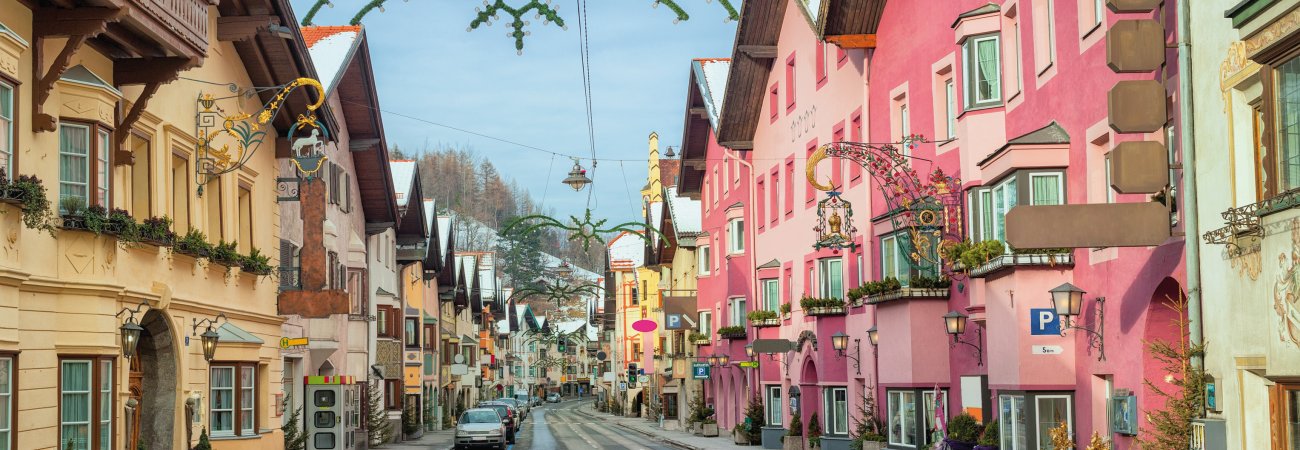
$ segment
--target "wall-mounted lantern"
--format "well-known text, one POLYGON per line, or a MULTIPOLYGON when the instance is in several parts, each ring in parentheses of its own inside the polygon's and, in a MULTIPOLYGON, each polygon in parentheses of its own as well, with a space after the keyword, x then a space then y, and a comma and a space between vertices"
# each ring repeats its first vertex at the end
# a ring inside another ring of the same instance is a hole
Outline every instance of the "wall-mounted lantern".
POLYGON ((977 336, 973 343, 960 340, 960 336, 965 334, 968 320, 968 316, 955 311, 951 311, 943 316, 945 323, 947 333, 951 335, 953 339, 950 347, 956 344, 963 344, 971 347, 976 350, 977 361, 977 365, 982 366, 983 353, 982 342, 982 328, 976 328, 977 336))
POLYGON ((850 356, 846 354, 847 345, 849 336, 841 331, 832 336, 832 347, 840 357, 853 361, 857 373, 861 374, 860 365, 860 339, 854 339, 855 347, 855 356, 850 356))
POLYGON ((123 307, 115 316, 119 317, 124 313, 129 313, 128 317, 121 327, 119 328, 122 341, 122 353, 124 358, 129 359, 135 356, 138 348, 139 340, 141 334, 144 329, 136 322, 136 315, 149 308, 148 303, 142 300, 139 305, 134 308, 123 307))
POLYGON ((1089 336, 1089 347, 1099 350, 1099 361, 1105 361, 1104 346, 1104 297, 1096 297, 1095 301, 1097 305, 1097 317, 1095 329, 1071 324, 1071 317, 1080 315, 1082 311, 1083 295, 1085 291, 1067 282, 1050 290, 1054 310, 1061 319, 1061 336, 1065 336, 1066 329, 1074 329, 1086 332, 1089 336))
POLYGON ((192 324, 192 336, 197 334, 197 329, 201 326, 206 326, 206 330, 200 334, 202 349, 205 360, 211 362, 214 357, 217 346, 219 342, 219 334, 214 330, 213 326, 220 320, 228 321, 224 313, 220 313, 216 317, 200 319, 194 318, 192 324))

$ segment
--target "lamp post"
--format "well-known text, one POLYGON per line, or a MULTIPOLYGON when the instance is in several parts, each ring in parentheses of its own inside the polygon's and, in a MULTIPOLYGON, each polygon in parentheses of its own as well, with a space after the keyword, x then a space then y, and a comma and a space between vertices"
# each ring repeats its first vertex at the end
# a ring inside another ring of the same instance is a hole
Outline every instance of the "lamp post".
POLYGON ((122 341, 122 349, 123 357, 127 359, 134 357, 138 348, 139 338, 143 329, 136 321, 135 316, 144 310, 149 308, 148 303, 142 300, 139 305, 134 308, 123 307, 115 316, 119 317, 124 313, 129 313, 128 317, 121 327, 119 328, 122 341))
POLYGON ((857 373, 861 375, 860 364, 860 339, 854 339, 855 347, 855 356, 850 356, 846 354, 847 345, 849 336, 841 331, 832 336, 832 347, 837 353, 839 357, 853 361, 857 373))
POLYGON ((968 320, 968 316, 955 311, 951 311, 943 316, 945 323, 947 333, 951 335, 953 340, 950 347, 960 343, 975 349, 977 358, 977 365, 982 366, 983 353, 982 342, 982 328, 976 328, 977 337, 973 343, 960 340, 959 336, 965 334, 968 320))
POLYGON ((1067 282, 1050 290, 1054 310, 1061 319, 1061 336, 1065 336, 1066 329, 1074 329, 1086 332, 1089 338, 1089 348, 1097 348, 1099 355, 1099 361, 1105 361, 1104 346, 1104 297, 1098 297, 1094 299, 1097 306, 1097 325, 1094 329, 1071 324, 1071 317, 1080 315, 1082 311, 1083 295, 1087 292, 1067 282))
POLYGON ((197 333, 197 329, 201 326, 206 326, 206 330, 200 335, 203 354, 206 361, 211 362, 214 358, 216 349, 219 342, 219 334, 214 330, 213 326, 220 320, 228 321, 223 312, 212 318, 193 319, 192 324, 192 336, 197 333))
POLYGON ((591 183, 591 179, 586 176, 586 171, 581 165, 578 159, 575 158, 573 167, 566 178, 562 182, 572 188, 575 192, 580 191, 587 185, 591 183))

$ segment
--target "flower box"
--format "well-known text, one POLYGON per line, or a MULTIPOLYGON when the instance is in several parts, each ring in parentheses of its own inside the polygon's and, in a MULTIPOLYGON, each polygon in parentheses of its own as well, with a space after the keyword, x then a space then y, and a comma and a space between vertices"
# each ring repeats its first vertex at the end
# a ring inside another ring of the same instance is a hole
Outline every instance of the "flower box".
POLYGON ((896 290, 866 297, 866 304, 875 304, 888 301, 914 299, 932 299, 949 298, 950 288, 915 288, 905 287, 896 290))
POLYGON ((211 248, 204 248, 197 246, 192 246, 184 241, 178 241, 173 244, 173 250, 177 253, 197 258, 207 258, 210 256, 211 248))
POLYGON ((970 274, 971 278, 981 278, 1000 271, 1016 267, 1033 266, 1042 266, 1053 267, 1057 266, 1072 267, 1074 263, 1073 252, 1066 253, 1040 253, 1006 254, 992 258, 983 264, 971 270, 970 274))
POLYGON ((811 316, 832 316, 845 315, 846 311, 845 306, 842 305, 838 306, 822 306, 809 308, 805 310, 806 315, 811 316))
POLYGON ((6 203, 16 205, 20 205, 24 202, 25 194, 23 190, 9 186, 0 187, 0 203, 6 203))
POLYGON ((721 338, 731 340, 742 339, 746 339, 746 332, 742 327, 738 330, 719 330, 718 334, 721 338))
POLYGON ((706 345, 710 345, 711 344, 711 340, 706 338, 707 339, 697 339, 692 341, 692 343, 698 346, 706 345))
POLYGON ((750 319, 750 324, 754 327, 758 328, 779 326, 781 320, 777 318, 769 318, 767 319, 750 319))

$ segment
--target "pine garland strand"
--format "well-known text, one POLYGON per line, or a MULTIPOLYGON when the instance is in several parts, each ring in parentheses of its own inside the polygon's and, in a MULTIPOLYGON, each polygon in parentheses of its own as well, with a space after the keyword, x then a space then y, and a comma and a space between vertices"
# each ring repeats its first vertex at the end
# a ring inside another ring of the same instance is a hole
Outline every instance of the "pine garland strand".
POLYGON ((523 38, 531 34, 522 29, 531 23, 523 20, 522 15, 535 10, 536 18, 543 20, 543 25, 553 22, 566 31, 567 27, 558 13, 558 6, 533 0, 519 8, 508 6, 504 0, 484 0, 485 8, 476 8, 477 16, 470 24, 466 31, 471 31, 482 25, 491 25, 491 20, 499 19, 499 15, 502 11, 514 19, 509 23, 513 30, 506 35, 514 38, 517 52, 522 55, 523 45, 523 38))

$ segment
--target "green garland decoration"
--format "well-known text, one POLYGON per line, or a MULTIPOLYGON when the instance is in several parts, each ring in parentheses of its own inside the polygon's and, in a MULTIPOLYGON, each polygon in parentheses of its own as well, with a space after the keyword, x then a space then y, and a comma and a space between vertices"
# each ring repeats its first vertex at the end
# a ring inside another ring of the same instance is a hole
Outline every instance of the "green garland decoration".
MULTIPOLYGON (((683 21, 688 20, 689 16, 684 9, 679 6, 675 0, 655 0, 653 7, 656 7, 661 4, 666 6, 675 13, 677 17, 673 22, 676 23, 683 21)), ((727 11, 728 15, 727 21, 739 21, 739 13, 732 4, 730 0, 718 0, 720 5, 727 11)))
POLYGON ((333 7, 331 0, 317 0, 304 17, 301 23, 302 26, 309 26, 313 25, 312 19, 322 7, 327 6, 333 7))
POLYGON ((666 236, 660 231, 649 224, 638 222, 625 222, 605 228, 606 219, 593 221, 591 217, 592 213, 591 209, 586 209, 584 219, 579 219, 575 216, 570 216, 572 224, 566 224, 550 216, 538 214, 519 217, 512 221, 502 230, 502 234, 519 233, 531 233, 546 228, 558 228, 569 232, 568 241, 581 241, 584 251, 588 250, 592 242, 604 243, 601 234, 607 233, 626 232, 640 234, 646 234, 653 233, 666 240, 666 236))
POLYGON ((501 11, 514 18, 509 25, 514 29, 506 35, 513 37, 518 54, 522 54, 524 36, 529 36, 531 32, 523 31, 524 26, 531 24, 522 20, 522 16, 530 11, 536 10, 535 17, 543 20, 543 25, 554 22, 566 31, 567 27, 557 11, 558 6, 554 7, 549 4, 549 0, 545 3, 535 0, 531 0, 526 4, 517 8, 506 5, 504 0, 484 0, 484 8, 476 8, 477 16, 470 24, 466 31, 471 31, 482 25, 491 25, 491 20, 498 19, 501 11))
POLYGON ((543 296, 549 301, 554 301, 557 305, 561 306, 564 301, 572 299, 584 294, 598 297, 605 293, 604 288, 594 283, 579 285, 555 284, 549 284, 538 286, 531 286, 518 289, 513 292, 509 300, 523 300, 538 296, 543 296))
MULTIPOLYGON (((354 26, 359 25, 363 17, 372 10, 378 8, 380 12, 384 12, 383 4, 388 0, 371 0, 353 17, 349 23, 354 26)), ((410 0, 403 0, 406 1, 410 0)))

